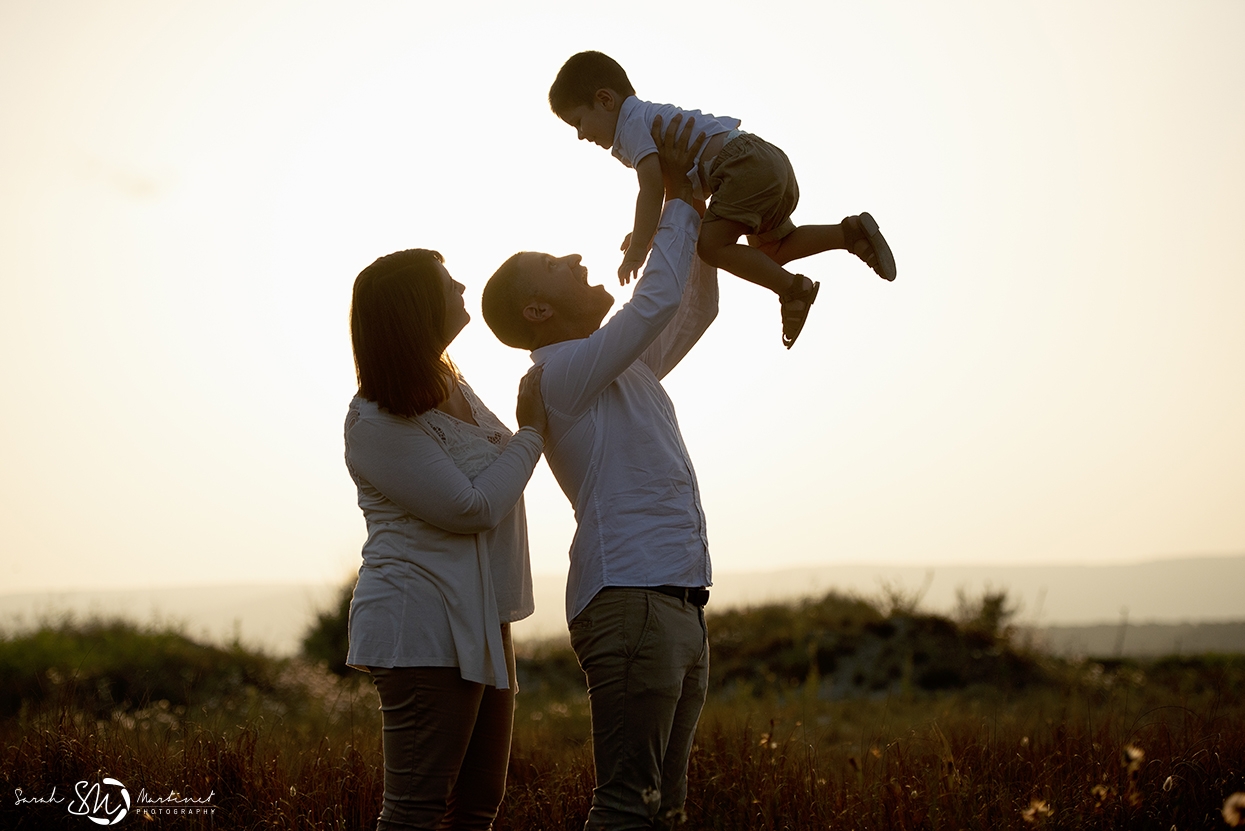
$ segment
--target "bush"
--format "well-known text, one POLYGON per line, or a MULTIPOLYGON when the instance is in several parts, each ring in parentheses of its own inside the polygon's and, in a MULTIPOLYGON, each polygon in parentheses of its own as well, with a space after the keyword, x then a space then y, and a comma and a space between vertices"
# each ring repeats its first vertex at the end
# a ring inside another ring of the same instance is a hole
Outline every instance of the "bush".
MULTIPOLYGON (((887 616, 866 601, 830 593, 821 599, 792 606, 778 604, 714 614, 709 620, 712 649, 711 684, 714 689, 761 695, 773 690, 798 689, 833 699, 907 691, 952 689, 974 684, 991 684, 1007 688, 1021 687, 1045 678, 1036 659, 1013 649, 1000 634, 1006 620, 982 621, 975 616, 962 627, 942 616, 918 614, 911 605, 892 604, 887 616)), ((998 609, 1007 609, 1006 598, 1000 594, 998 609)))
POLYGON ((119 710, 133 710, 163 700, 176 707, 211 705, 255 691, 268 692, 275 688, 280 665, 259 653, 250 652, 237 645, 225 648, 198 643, 179 631, 154 631, 125 621, 93 619, 80 623, 68 619, 37 631, 0 639, 0 718, 12 717, 23 708, 72 705, 100 716, 119 710))
POLYGON ((345 661, 349 650, 349 612, 357 579, 353 578, 340 589, 336 605, 319 613, 315 621, 308 629, 302 641, 302 654, 306 659, 325 665, 329 671, 339 676, 356 680, 363 678, 364 674, 347 666, 345 661))
MULTIPOLYGON (((1051 681, 1046 667, 1035 656, 1013 648, 1003 635, 1007 622, 1000 618, 996 626, 975 616, 962 625, 937 615, 919 614, 909 605, 889 604, 888 615, 866 600, 831 593, 818 600, 710 612, 707 617, 711 647, 710 691, 731 696, 762 697, 774 694, 811 694, 822 699, 845 699, 908 692, 956 689, 977 684, 1013 689, 1051 681)), ((518 662, 520 689, 562 698, 583 693, 584 679, 572 652, 567 644, 551 642, 522 649, 518 662)), ((1007 609, 1006 598, 1002 596, 998 608, 1007 609)))

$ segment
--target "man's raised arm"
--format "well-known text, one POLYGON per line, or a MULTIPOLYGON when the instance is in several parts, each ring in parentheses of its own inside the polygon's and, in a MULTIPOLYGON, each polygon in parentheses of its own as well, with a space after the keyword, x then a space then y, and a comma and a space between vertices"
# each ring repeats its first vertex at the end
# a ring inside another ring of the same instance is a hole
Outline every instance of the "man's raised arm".
POLYGON ((688 353, 716 318, 718 311, 719 292, 716 269, 694 256, 679 308, 671 321, 640 357, 659 379, 664 378, 688 353))
POLYGON ((688 276, 694 265, 697 218, 691 184, 685 173, 704 141, 703 133, 689 144, 694 118, 681 127, 677 115, 662 135, 661 119, 655 119, 652 130, 659 149, 666 199, 663 215, 648 263, 632 297, 605 325, 556 359, 545 364, 544 388, 547 407, 574 416, 589 407, 598 395, 641 356, 655 342, 678 312, 688 276))

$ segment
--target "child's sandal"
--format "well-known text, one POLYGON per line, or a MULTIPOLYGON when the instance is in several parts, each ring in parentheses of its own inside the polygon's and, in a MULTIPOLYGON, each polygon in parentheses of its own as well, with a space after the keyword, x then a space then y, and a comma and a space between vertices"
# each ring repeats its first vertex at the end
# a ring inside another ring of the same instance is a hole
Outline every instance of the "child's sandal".
POLYGON ((894 257, 875 220, 867 211, 857 216, 846 217, 841 224, 843 228, 847 249, 861 259, 880 276, 887 281, 893 281, 897 273, 894 257))
POLYGON ((783 326, 782 343, 788 350, 793 346, 803 328, 812 305, 818 294, 820 283, 811 281, 808 288, 803 287, 808 279, 803 275, 795 275, 791 286, 786 293, 779 296, 782 307, 782 320, 783 326), (801 303, 799 310, 788 311, 788 304, 801 303))

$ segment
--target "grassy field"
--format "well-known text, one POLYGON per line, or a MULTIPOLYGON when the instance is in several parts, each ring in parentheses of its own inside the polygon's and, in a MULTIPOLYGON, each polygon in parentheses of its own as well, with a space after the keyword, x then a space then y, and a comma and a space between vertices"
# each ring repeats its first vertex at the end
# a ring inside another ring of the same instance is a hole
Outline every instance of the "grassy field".
MULTIPOLYGON (((1210 656, 1149 661, 1059 661, 1012 648, 1000 620, 964 618, 954 622, 830 598, 820 603, 714 616, 714 681, 691 761, 685 827, 693 829, 1166 829, 1225 828, 1224 801, 1245 787, 1245 659, 1210 656)), ((381 796, 379 715, 373 690, 310 662, 206 646, 177 633, 148 631, 117 623, 64 623, 0 641, 0 829, 94 828, 88 813, 107 821, 123 804, 121 782, 131 803, 121 825, 149 828, 305 829, 370 828, 381 796)), ((579 829, 587 812, 592 780, 587 704, 573 659, 562 646, 529 647, 523 657, 508 793, 497 829, 579 829)))

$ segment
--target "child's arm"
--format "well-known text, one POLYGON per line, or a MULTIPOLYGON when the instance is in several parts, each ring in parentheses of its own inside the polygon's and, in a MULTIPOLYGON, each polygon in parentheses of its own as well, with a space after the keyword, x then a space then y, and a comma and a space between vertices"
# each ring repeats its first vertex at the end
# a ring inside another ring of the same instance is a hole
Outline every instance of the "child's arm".
POLYGON ((641 159, 636 167, 639 189, 637 197, 633 230, 625 244, 624 259, 618 271, 620 285, 626 284, 640 268, 646 258, 659 222, 663 206, 664 188, 659 159, 655 152, 641 159))

